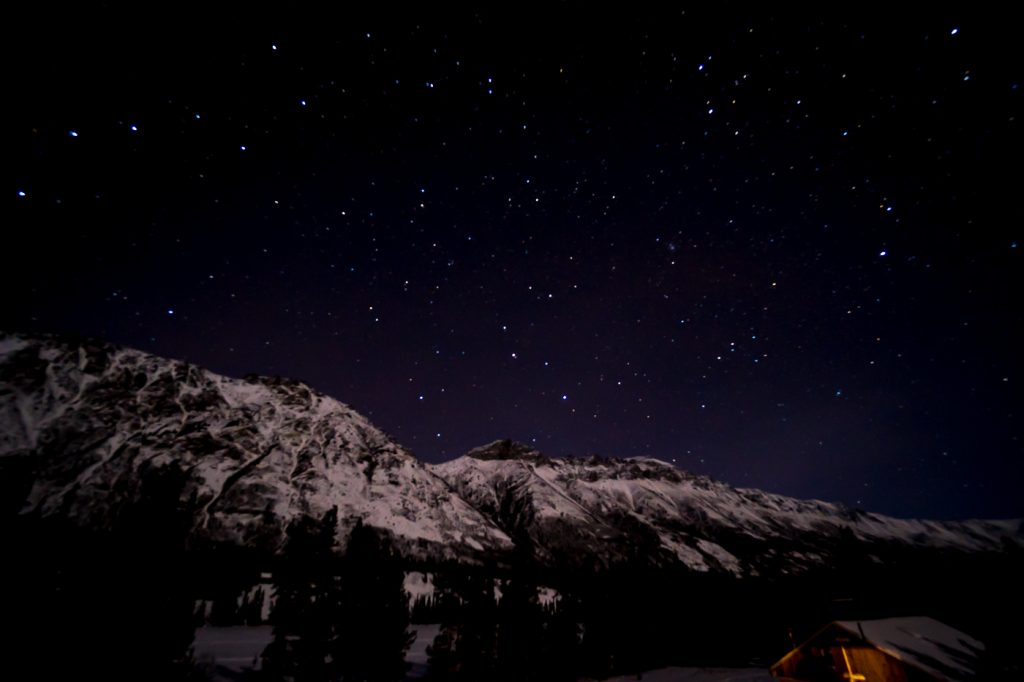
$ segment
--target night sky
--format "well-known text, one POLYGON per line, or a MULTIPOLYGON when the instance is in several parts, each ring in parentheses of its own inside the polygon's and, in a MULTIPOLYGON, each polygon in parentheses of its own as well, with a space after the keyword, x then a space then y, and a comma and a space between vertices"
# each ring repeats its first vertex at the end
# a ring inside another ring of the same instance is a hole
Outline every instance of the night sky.
POLYGON ((1021 429, 1022 325, 1022 65, 1019 29, 1006 15, 929 12, 900 18, 880 11, 831 16, 746 11, 554 4, 444 13, 391 9, 378 15, 301 13, 282 5, 262 16, 176 7, 172 16, 149 16, 135 5, 8 14, 6 25, 8 216, 4 221, 2 330, 82 333, 229 373, 296 377, 355 407, 425 461, 438 462, 499 437, 523 440, 552 455, 652 455, 730 483, 899 515, 943 518, 1024 516, 1021 429))

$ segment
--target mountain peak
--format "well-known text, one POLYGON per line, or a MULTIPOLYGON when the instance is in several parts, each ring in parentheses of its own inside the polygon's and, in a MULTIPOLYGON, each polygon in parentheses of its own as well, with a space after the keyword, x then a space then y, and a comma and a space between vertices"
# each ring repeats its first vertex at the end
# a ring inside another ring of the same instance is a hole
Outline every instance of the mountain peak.
POLYGON ((501 439, 470 450, 465 456, 480 460, 516 460, 539 461, 545 459, 544 455, 535 448, 520 442, 509 439, 501 439))

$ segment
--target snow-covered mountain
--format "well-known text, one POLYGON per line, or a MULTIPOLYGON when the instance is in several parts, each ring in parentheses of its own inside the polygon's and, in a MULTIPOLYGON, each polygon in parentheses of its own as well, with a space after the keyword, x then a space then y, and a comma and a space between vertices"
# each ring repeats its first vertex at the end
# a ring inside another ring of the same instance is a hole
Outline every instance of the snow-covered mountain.
POLYGON ((342 542, 356 519, 391 532, 402 552, 416 559, 478 561, 511 555, 516 542, 544 563, 572 566, 604 565, 617 560, 637 560, 740 575, 813 566, 829 560, 846 542, 998 552, 1006 540, 1024 546, 1020 521, 939 522, 898 520, 817 501, 805 501, 730 486, 686 473, 655 459, 552 459, 522 444, 501 440, 434 467, 420 462, 349 407, 297 381, 258 377, 241 380, 217 375, 192 365, 94 341, 45 336, 0 335, 0 478, 19 471, 28 482, 15 504, 21 512, 57 515, 98 527, 138 499, 141 472, 152 467, 173 467, 185 474, 184 496, 195 496, 193 534, 212 541, 278 549, 288 523, 300 514, 320 515, 337 505, 342 542))
POLYGON ((505 533, 520 541, 525 537, 542 558, 559 563, 602 562, 611 558, 630 559, 640 550, 645 557, 661 563, 679 562, 695 571, 726 571, 740 576, 767 570, 791 570, 815 566, 844 550, 843 543, 863 543, 878 550, 891 546, 976 551, 1000 551, 1005 538, 1022 545, 1022 521, 966 521, 946 522, 896 519, 815 500, 801 500, 752 489, 740 489, 683 471, 658 459, 550 459, 528 446, 508 441, 497 441, 434 468, 468 502, 491 518, 505 533))
POLYGON ((188 364, 94 341, 0 335, 0 462, 26 458, 35 477, 21 511, 63 515, 86 525, 101 527, 123 506, 133 503, 143 467, 172 466, 187 473, 186 495, 196 494, 197 507, 193 532, 213 540, 277 548, 289 521, 299 514, 321 515, 336 504, 343 537, 356 518, 392 532, 405 553, 432 558, 477 558, 483 552, 508 550, 511 541, 487 519, 450 491, 446 482, 348 406, 295 381, 261 377, 242 380, 221 376, 188 364))

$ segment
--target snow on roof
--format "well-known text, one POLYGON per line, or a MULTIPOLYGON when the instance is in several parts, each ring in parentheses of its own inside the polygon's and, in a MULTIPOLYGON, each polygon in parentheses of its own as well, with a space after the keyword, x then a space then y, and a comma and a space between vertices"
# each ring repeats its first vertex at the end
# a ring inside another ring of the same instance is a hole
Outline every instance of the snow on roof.
POLYGON ((945 680, 958 680, 973 679, 977 673, 976 659, 985 648, 981 642, 943 623, 928 617, 903 617, 877 620, 853 621, 837 621, 836 625, 865 639, 886 653, 945 680))

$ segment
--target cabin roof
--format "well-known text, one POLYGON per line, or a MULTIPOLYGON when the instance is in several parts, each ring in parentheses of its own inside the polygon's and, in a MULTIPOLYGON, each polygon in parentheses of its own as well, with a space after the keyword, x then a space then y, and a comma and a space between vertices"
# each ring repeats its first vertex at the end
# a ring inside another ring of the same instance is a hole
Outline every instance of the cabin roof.
POLYGON ((984 645, 979 641, 954 628, 929 617, 902 617, 877 620, 851 621, 835 621, 835 625, 863 639, 891 656, 923 670, 941 679, 959 680, 973 677, 977 671, 977 657, 984 649, 984 645))

